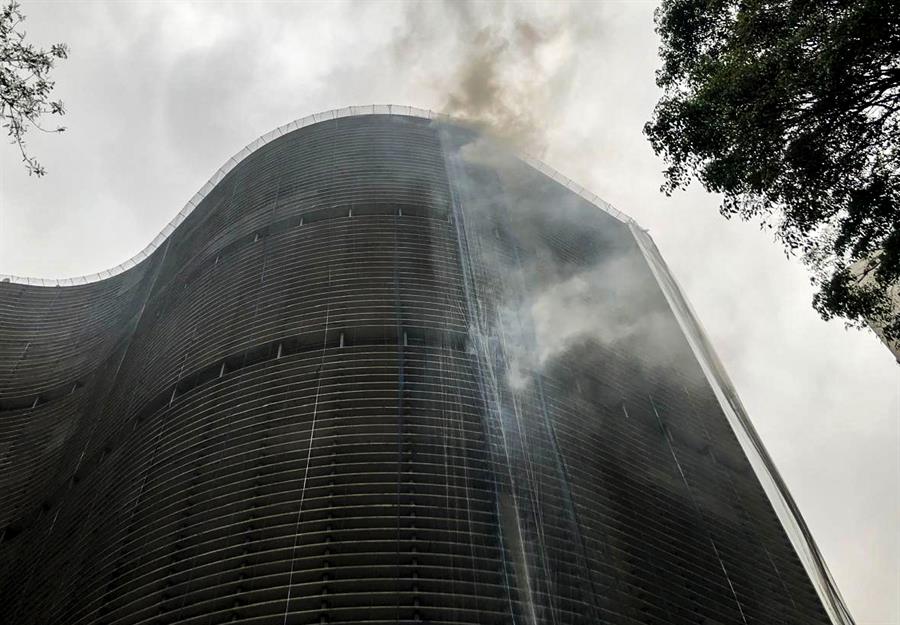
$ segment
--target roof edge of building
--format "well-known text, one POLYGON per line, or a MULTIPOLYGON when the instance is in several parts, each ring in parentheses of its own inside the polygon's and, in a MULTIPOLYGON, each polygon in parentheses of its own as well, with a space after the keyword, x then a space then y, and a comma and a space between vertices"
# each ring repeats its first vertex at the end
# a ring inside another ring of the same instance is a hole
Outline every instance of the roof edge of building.
MULTIPOLYGON (((248 144, 227 160, 191 198, 150 243, 129 259, 111 268, 99 272, 68 278, 44 278, 20 276, 0 273, 0 282, 50 287, 73 286, 102 281, 122 273, 139 264, 159 248, 217 184, 233 169, 244 160, 266 144, 286 134, 307 126, 339 118, 372 115, 395 115, 453 122, 454 118, 445 114, 410 106, 389 104, 381 105, 368 105, 337 108, 305 116, 278 127, 264 134, 248 144)), ((520 152, 519 157, 526 163, 623 223, 634 224, 633 220, 604 200, 536 158, 520 152)))

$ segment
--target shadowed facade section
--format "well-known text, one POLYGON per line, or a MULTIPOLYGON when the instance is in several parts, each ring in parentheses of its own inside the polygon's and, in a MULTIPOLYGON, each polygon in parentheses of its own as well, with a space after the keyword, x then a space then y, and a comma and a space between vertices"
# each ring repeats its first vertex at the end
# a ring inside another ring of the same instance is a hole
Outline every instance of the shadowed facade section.
POLYGON ((0 282, 0 621, 9 623, 128 624, 430 623, 821 624, 831 622, 628 225, 465 128, 404 115, 364 115, 321 121, 260 146, 225 176, 148 259, 113 278, 80 286, 42 287, 0 282))

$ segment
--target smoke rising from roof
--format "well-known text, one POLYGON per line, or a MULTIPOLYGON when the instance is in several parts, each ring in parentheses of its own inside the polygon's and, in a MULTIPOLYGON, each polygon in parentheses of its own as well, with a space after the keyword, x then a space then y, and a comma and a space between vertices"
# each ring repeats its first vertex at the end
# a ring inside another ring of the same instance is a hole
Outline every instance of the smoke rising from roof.
POLYGON ((398 62, 415 57, 437 40, 452 41, 451 49, 444 51, 444 60, 450 65, 437 77, 430 77, 438 91, 445 94, 441 111, 469 124, 518 150, 541 156, 547 148, 546 130, 559 102, 564 100, 572 81, 578 42, 595 34, 596 30, 578 25, 567 6, 552 16, 544 14, 539 18, 528 5, 504 3, 445 2, 411 4, 407 9, 403 25, 393 44, 394 60, 398 62))

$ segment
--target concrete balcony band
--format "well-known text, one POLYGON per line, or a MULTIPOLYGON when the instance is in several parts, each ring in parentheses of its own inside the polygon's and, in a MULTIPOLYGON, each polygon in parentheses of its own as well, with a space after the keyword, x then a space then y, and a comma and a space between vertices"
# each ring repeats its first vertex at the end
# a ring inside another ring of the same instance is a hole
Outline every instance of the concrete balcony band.
POLYGON ((10 277, 0 284, 0 575, 0 619, 20 623, 568 623, 851 623, 808 531, 683 297, 648 236, 619 212, 540 164, 502 151, 472 155, 475 132, 429 112, 401 107, 351 107, 293 122, 262 137, 228 161, 148 248, 113 270, 51 284, 10 277))

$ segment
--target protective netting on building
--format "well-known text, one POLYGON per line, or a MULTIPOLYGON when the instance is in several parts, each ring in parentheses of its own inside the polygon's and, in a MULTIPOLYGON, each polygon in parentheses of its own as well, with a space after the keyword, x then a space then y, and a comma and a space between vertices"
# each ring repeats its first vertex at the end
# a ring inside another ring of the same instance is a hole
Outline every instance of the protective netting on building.
POLYGON ((673 311, 719 402, 766 493, 814 584, 832 622, 841 625, 852 625, 854 621, 807 526, 798 507, 773 461, 766 450, 722 365, 685 297, 649 235, 632 223, 631 229, 673 311))
MULTIPOLYGON (((46 278, 22 276, 0 273, 0 281, 41 286, 69 286, 94 282, 112 277, 140 264, 162 246, 175 230, 238 164, 268 143, 293 131, 330 120, 370 115, 391 115, 436 120, 450 120, 446 115, 429 110, 409 106, 388 104, 380 105, 375 104, 344 107, 306 116, 279 127, 259 137, 240 150, 223 164, 146 247, 133 257, 109 269, 91 274, 67 278, 46 278)), ((628 218, 602 199, 538 160, 523 154, 523 159, 534 167, 574 192, 582 195, 594 204, 624 220, 628 218)))
POLYGON ((453 623, 814 624, 851 622, 804 525, 681 295, 646 234, 575 184, 429 113, 400 107, 356 107, 307 118, 266 135, 228 162, 136 266, 76 287, 45 289, 31 284, 1 283, 0 502, 5 527, 0 548, 0 620, 19 623, 453 623))

